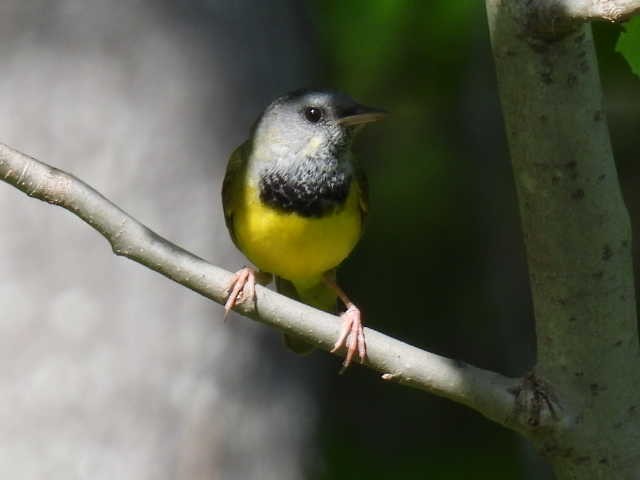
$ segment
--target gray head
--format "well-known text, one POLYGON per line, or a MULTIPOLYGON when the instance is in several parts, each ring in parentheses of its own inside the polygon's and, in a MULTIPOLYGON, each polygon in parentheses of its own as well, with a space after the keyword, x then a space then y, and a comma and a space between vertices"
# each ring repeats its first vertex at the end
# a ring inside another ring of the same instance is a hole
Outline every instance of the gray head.
POLYGON ((274 154, 288 156, 301 154, 306 156, 327 155, 338 155, 349 148, 354 133, 364 124, 379 120, 385 115, 384 111, 362 105, 343 93, 327 90, 309 90, 304 89, 291 92, 278 98, 269 105, 256 123, 253 134, 254 141, 260 149, 268 144, 274 154))
POLYGON ((261 200, 271 206, 286 212, 294 212, 303 216, 320 216, 341 208, 348 196, 354 171, 350 154, 350 146, 355 132, 364 124, 381 119, 386 112, 359 104, 347 95, 332 91, 298 90, 278 98, 269 105, 254 127, 251 158, 249 168, 249 181, 259 187, 261 200))

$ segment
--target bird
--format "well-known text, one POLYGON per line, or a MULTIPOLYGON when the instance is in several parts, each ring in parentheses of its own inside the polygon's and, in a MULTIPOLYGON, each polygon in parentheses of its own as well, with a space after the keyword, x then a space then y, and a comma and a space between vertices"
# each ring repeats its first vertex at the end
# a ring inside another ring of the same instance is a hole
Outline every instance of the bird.
MULTIPOLYGON (((334 90, 299 89, 280 96, 269 104, 253 125, 248 139, 233 151, 229 159, 222 187, 222 200, 225 222, 233 242, 255 267, 244 267, 234 274, 226 290, 225 317, 237 304, 255 300, 255 283, 268 284, 274 276, 277 291, 327 312, 336 313, 339 298, 346 308, 341 315, 342 327, 331 352, 346 348, 343 370, 348 367, 356 353, 363 364, 366 357, 366 346, 361 311, 337 284, 336 269, 353 250, 362 235, 368 210, 368 190, 366 176, 351 151, 352 142, 362 127, 385 117, 386 111, 361 104, 346 94, 334 90)), ((297 353, 308 353, 314 347, 290 334, 285 334, 285 344, 297 353)))

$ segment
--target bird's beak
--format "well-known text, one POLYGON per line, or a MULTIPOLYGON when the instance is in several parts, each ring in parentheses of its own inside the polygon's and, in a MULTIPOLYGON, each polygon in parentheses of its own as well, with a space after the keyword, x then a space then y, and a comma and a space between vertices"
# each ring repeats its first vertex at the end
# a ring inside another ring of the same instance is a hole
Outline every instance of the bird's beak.
POLYGON ((388 112, 375 108, 362 105, 358 105, 344 112, 338 120, 338 124, 346 126, 355 126, 378 121, 381 120, 387 116, 388 112))

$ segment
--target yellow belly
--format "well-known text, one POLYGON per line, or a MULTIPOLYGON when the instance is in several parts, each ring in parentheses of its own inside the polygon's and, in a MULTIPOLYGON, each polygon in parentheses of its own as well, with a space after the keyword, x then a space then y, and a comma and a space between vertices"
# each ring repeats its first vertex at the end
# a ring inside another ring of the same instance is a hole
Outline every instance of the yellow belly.
POLYGON ((259 199, 257 190, 247 186, 242 195, 242 201, 234 213, 234 231, 238 245, 252 263, 262 270, 273 273, 286 279, 302 281, 316 279, 326 272, 338 266, 348 255, 357 243, 361 233, 361 213, 359 205, 359 192, 356 184, 352 184, 345 206, 337 212, 318 218, 301 216, 294 213, 283 213, 263 204, 259 199))

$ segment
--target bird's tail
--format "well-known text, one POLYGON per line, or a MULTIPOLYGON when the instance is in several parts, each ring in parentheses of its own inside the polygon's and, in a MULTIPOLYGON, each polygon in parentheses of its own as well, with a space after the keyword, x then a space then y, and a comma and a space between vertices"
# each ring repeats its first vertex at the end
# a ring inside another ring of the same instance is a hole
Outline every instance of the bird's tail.
MULTIPOLYGON (((276 275, 275 280, 276 288, 279 293, 327 312, 336 314, 337 310, 337 297, 334 291, 321 279, 316 283, 297 285, 276 275)), ((291 334, 285 334, 284 339, 285 345, 294 352, 300 354, 307 354, 314 350, 313 345, 291 334)))

